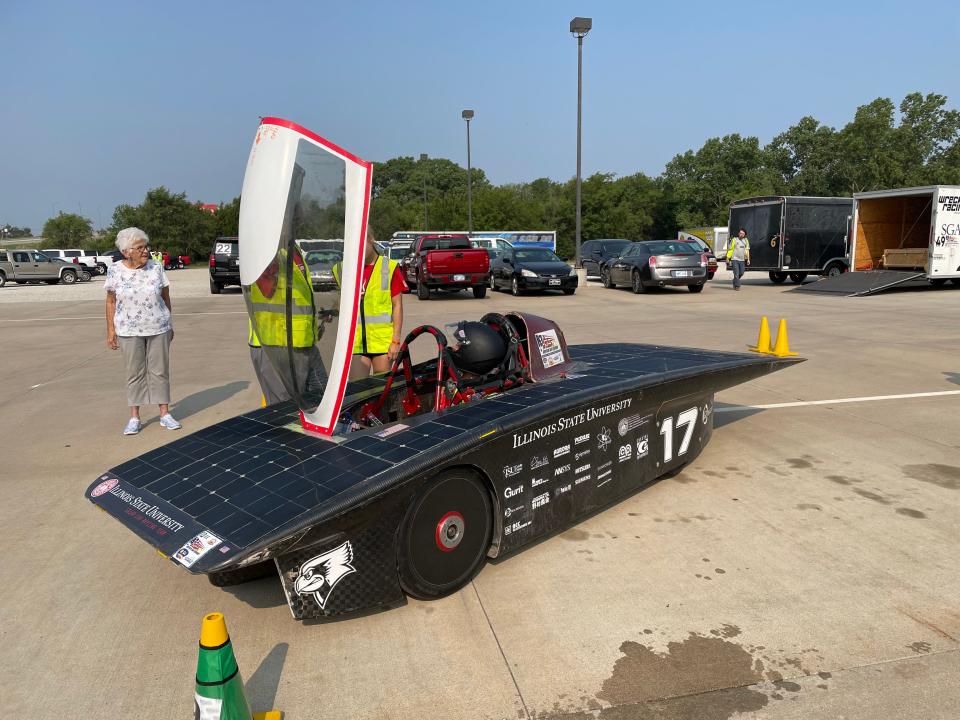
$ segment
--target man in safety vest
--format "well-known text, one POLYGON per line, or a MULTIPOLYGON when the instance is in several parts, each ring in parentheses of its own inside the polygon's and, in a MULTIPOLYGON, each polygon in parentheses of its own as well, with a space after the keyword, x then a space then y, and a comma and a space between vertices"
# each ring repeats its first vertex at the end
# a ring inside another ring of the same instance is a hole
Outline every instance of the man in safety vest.
POLYGON ((729 241, 726 257, 728 264, 733 272, 733 285, 735 290, 739 292, 741 285, 741 279, 745 271, 746 266, 750 266, 750 243, 744 228, 740 228, 738 234, 729 241))
MULTIPOLYGON (((372 373, 383 373, 389 370, 399 351, 403 317, 402 298, 408 288, 396 261, 378 253, 373 232, 368 226, 365 244, 364 266, 361 285, 360 315, 357 322, 350 373, 350 380, 364 378, 372 373)), ((340 267, 338 263, 333 269, 336 280, 340 284, 340 267)))
POLYGON ((291 273, 290 314, 291 318, 289 344, 288 339, 286 296, 286 275, 280 266, 288 254, 282 250, 250 288, 249 293, 248 343, 252 361, 262 392, 265 404, 269 405, 291 399, 291 395, 268 356, 273 355, 273 361, 285 369, 291 355, 296 375, 293 379, 302 394, 309 389, 321 390, 326 378, 315 343, 317 339, 317 331, 312 288, 299 254, 294 252, 291 273), (291 354, 287 354, 287 347, 293 348, 291 354))

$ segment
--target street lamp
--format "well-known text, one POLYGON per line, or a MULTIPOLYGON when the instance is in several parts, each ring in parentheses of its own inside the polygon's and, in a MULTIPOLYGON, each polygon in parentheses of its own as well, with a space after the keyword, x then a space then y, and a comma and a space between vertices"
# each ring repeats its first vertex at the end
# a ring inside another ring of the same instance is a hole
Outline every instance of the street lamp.
POLYGON ((462 110, 461 117, 466 121, 467 129, 467 167, 468 173, 467 177, 468 195, 468 236, 472 236, 472 188, 471 165, 470 134, 470 121, 474 116, 474 111, 469 109, 462 110))
MULTIPOLYGON (((422 174, 423 176, 423 230, 426 231, 428 222, 427 205, 427 194, 426 171, 425 169, 422 174)), ((419 158, 420 162, 424 162, 428 159, 428 155, 425 153, 421 153, 419 158)))
POLYGON ((579 267, 581 263, 581 148, 582 122, 582 54, 583 38, 592 28, 592 18, 575 17, 570 22, 570 32, 577 38, 578 48, 578 81, 577 114, 576 189, 576 220, 575 243, 575 267, 579 267))

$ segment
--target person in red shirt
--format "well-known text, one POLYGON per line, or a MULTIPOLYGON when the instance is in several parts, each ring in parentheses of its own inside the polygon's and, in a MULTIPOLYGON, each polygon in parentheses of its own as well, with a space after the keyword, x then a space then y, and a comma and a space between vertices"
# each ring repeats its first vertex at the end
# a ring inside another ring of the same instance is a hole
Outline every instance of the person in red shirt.
MULTIPOLYGON (((390 287, 392 337, 387 352, 374 351, 370 352, 364 351, 363 343, 355 344, 350 370, 350 380, 367 377, 372 373, 383 373, 389 370, 399 351, 403 317, 402 298, 408 288, 398 264, 390 260, 388 254, 380 256, 376 246, 373 231, 368 228, 366 239, 364 262, 361 290, 361 305, 366 307, 366 294, 369 286, 372 292, 382 292, 376 277, 372 286, 370 282, 375 269, 379 272, 378 263, 388 263, 391 270, 390 287)), ((365 337, 366 328, 359 324, 363 321, 358 316, 357 338, 365 337)))

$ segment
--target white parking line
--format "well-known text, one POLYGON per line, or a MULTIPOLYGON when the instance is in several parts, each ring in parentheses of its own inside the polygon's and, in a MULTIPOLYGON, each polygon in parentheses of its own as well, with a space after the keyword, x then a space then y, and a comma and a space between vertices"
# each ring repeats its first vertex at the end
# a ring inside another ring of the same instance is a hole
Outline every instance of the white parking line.
MULTIPOLYGON (((104 314, 92 316, 64 317, 51 317, 23 319, 0 319, 0 322, 15 323, 49 321, 96 320, 104 320, 104 314)), ((248 314, 245 310, 243 311, 202 312, 186 312, 182 313, 174 312, 174 316, 216 315, 241 314, 248 314)))
POLYGON ((960 395, 960 390, 943 391, 861 397, 779 403, 760 405, 740 405, 715 408, 714 412, 718 413, 785 408, 819 405, 827 405, 891 400, 960 395))

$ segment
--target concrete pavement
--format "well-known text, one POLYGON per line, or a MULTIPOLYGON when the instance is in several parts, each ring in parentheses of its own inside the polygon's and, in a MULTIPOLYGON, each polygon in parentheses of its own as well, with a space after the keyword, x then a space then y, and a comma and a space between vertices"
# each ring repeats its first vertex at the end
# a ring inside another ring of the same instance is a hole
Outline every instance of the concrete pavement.
MULTIPOLYGON (((0 435, 5 450, 0 492, 1 610, 0 689, 8 714, 25 717, 190 717, 199 618, 214 609, 225 613, 254 708, 281 707, 289 718, 706 718, 954 718, 960 715, 955 679, 960 668, 956 528, 960 519, 960 441, 955 430, 960 395, 723 412, 710 445, 691 467, 505 562, 488 565, 470 586, 448 598, 332 623, 300 624, 291 620, 278 581, 268 579, 224 590, 177 569, 81 497, 98 472, 178 437, 160 428, 152 411, 139 437, 120 436, 125 417, 122 362, 104 346, 103 304, 46 287, 18 288, 15 302, 0 288, 3 392, 0 396, 0 435)), ((591 284, 573 296, 450 298, 425 302, 406 298, 407 325, 450 322, 516 307, 556 318, 571 343, 632 341, 738 350, 755 341, 760 314, 789 320, 791 345, 810 361, 718 395, 718 407, 960 390, 960 333, 955 322, 960 290, 894 293, 861 300, 802 294, 750 275, 740 294, 721 278, 698 295, 672 289, 639 296, 591 284)), ((173 348, 174 411, 187 433, 255 407, 259 394, 244 342, 245 318, 240 294, 207 295, 204 268, 172 273, 176 336, 173 348)))

